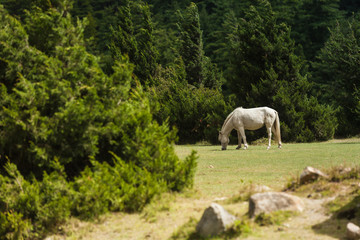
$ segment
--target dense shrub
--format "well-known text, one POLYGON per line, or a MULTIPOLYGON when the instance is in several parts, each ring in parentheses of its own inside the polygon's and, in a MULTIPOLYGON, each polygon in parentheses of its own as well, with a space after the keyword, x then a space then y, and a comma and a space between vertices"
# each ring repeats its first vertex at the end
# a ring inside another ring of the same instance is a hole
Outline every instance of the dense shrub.
MULTIPOLYGON (((56 156, 64 167, 69 177, 74 177, 89 164, 91 156, 98 161, 112 161, 111 151, 126 161, 146 169, 151 173, 158 171, 167 175, 166 182, 171 189, 181 189, 170 174, 177 168, 179 160, 174 153, 172 145, 176 137, 175 132, 169 130, 166 124, 160 125, 153 121, 149 102, 140 86, 136 86, 132 79, 132 67, 125 59, 114 67, 114 73, 110 77, 104 74, 98 64, 96 57, 86 52, 82 39, 78 34, 82 34, 82 23, 75 26, 71 25, 71 18, 62 12, 52 10, 44 13, 38 11, 27 22, 42 22, 33 18, 50 19, 58 24, 55 29, 62 39, 58 40, 58 45, 46 48, 46 52, 40 51, 29 43, 27 34, 20 22, 9 16, 3 8, 1 18, 0 48, 1 60, 4 65, 2 76, 6 79, 5 84, 1 84, 1 92, 3 97, 0 101, 0 154, 7 157, 18 166, 19 170, 26 175, 30 172, 41 178, 43 170, 50 170, 50 162, 56 156), (60 27, 73 26, 65 30, 60 27), (135 89, 131 89, 130 84, 135 85, 135 89)), ((43 34, 54 34, 50 31, 43 34)))
MULTIPOLYGON (((20 239, 23 237, 41 237, 43 233, 52 229, 59 224, 64 222, 70 215, 70 209, 72 196, 72 192, 62 172, 55 171, 48 175, 44 172, 43 180, 39 181, 34 178, 31 180, 25 180, 14 164, 7 163, 5 166, 7 173, 6 175, 0 175, 0 225, 1 239, 20 239)), ((58 162, 54 163, 59 166, 58 162)))
MULTIPOLYGON (((167 179, 164 179, 160 171, 156 173, 149 172, 146 168, 142 168, 132 163, 127 163, 117 156, 114 156, 113 164, 101 163, 93 160, 93 168, 88 168, 74 181, 73 186, 76 193, 73 208, 74 213, 84 218, 91 218, 99 215, 107 211, 136 211, 140 210, 157 194, 161 193, 167 189, 167 179)), ((193 169, 196 163, 193 155, 187 158, 183 164, 185 166, 179 166, 177 170, 172 174, 177 174, 178 186, 185 184, 191 184, 193 183, 185 180, 189 178, 193 178, 193 169)), ((177 177, 173 176, 174 180, 177 177)))
POLYGON ((155 195, 165 191, 172 187, 177 191, 176 187, 192 186, 192 182, 196 160, 194 151, 185 161, 179 164, 174 172, 170 173, 174 181, 168 186, 169 181, 160 172, 153 173, 132 163, 127 163, 114 154, 112 165, 106 162, 91 161, 93 166, 87 168, 73 181, 67 181, 63 166, 56 160, 52 162, 53 171, 50 175, 45 172, 41 181, 34 179, 26 180, 17 169, 15 164, 8 162, 5 166, 6 174, 0 175, 0 239, 42 238, 47 232, 56 231, 57 226, 65 221, 70 215, 79 217, 83 219, 93 219, 109 211, 124 211, 131 212, 141 210, 155 195))
POLYGON ((176 138, 176 132, 169 129, 166 123, 160 125, 153 119, 150 102, 132 76, 132 67, 125 58, 115 64, 112 76, 105 75, 98 64, 99 59, 87 52, 82 35, 85 22, 78 21, 74 26, 66 9, 50 9, 45 12, 38 9, 26 16, 23 24, 10 15, 0 6, 0 165, 0 194, 0 231, 2 239, 40 238, 46 231, 50 231, 72 215, 88 218, 96 217, 107 211, 139 211, 154 195, 164 191, 178 191, 193 185, 193 177, 196 164, 196 154, 193 153, 183 161, 176 156, 173 145, 176 138), (31 41, 40 31, 43 35, 40 40, 31 41), (10 159, 11 163, 6 164, 5 159, 10 159), (57 36, 54 42, 50 36, 57 36))

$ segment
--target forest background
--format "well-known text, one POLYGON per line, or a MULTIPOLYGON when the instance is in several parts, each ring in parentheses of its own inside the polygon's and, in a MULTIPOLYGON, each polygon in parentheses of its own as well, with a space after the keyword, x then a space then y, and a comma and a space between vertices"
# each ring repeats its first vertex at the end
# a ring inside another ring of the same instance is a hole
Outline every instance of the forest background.
MULTIPOLYGON (((87 17, 90 23, 87 27, 85 37, 94 39, 88 48, 95 54, 102 53, 104 65, 111 66, 111 62, 118 54, 127 55, 135 67, 134 73, 142 84, 154 90, 156 99, 160 104, 160 110, 154 111, 156 119, 161 122, 168 119, 170 126, 177 126, 179 142, 193 142, 204 140, 217 144, 217 133, 228 113, 237 106, 249 107, 268 106, 275 109, 280 113, 282 124, 282 135, 285 141, 303 141, 325 140, 337 136, 346 137, 359 133, 359 44, 359 17, 357 13, 360 7, 360 3, 351 0, 299 1, 295 0, 283 1, 214 1, 158 1, 132 2, 120 1, 78 1, 74 4, 73 15, 81 18, 87 17)), ((258 138, 260 134, 256 135, 249 140, 258 138)))
MULTIPOLYGON (((282 136, 284 142, 310 142, 357 135, 360 131, 360 14, 360 2, 348 0, 233 1, 229 0, 184 1, 96 0, 73 1, 65 0, 0 0, 0 211, 0 234, 5 240, 20 237, 40 238, 64 221, 71 215, 86 219, 96 217, 107 211, 139 211, 157 194, 166 191, 178 191, 192 186, 197 157, 195 151, 184 160, 179 160, 174 151, 174 143, 217 142, 217 135, 225 118, 234 108, 266 106, 276 109, 280 115, 282 136)), ((264 134, 264 130, 248 133, 248 140, 255 140, 264 134)))

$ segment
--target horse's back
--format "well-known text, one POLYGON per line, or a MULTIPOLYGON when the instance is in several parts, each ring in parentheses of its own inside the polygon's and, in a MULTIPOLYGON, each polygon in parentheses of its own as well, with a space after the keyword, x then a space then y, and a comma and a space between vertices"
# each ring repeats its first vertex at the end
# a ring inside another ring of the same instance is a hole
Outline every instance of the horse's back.
POLYGON ((246 129, 251 130, 255 130, 261 128, 265 124, 269 122, 273 122, 273 120, 275 116, 276 111, 275 110, 268 107, 259 107, 257 108, 251 108, 247 109, 243 108, 239 108, 235 109, 234 114, 234 124, 238 126, 239 127, 243 127, 246 129))

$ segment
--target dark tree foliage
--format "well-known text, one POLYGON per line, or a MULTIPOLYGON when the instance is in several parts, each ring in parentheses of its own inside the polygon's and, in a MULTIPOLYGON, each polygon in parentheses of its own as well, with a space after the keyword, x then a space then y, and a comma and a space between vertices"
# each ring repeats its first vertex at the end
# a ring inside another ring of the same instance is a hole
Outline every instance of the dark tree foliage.
POLYGON ((360 73, 359 69, 360 59, 360 16, 356 15, 348 20, 339 22, 331 31, 330 37, 318 56, 318 61, 314 63, 314 78, 318 86, 318 91, 322 93, 319 97, 321 101, 328 103, 339 109, 337 114, 339 121, 339 135, 348 136, 360 131, 360 118, 359 114, 360 106, 360 97, 359 93, 360 85, 360 73))
POLYGON ((15 15, 21 18, 25 15, 25 10, 30 10, 35 7, 41 8, 43 10, 47 10, 50 8, 57 8, 66 6, 70 6, 68 2, 65 2, 61 0, 9 0, 0 0, 0 4, 4 5, 7 10, 10 14, 15 15))
POLYGON ((333 116, 333 111, 329 108, 318 104, 315 98, 309 98, 308 95, 311 85, 306 78, 300 74, 302 63, 301 59, 294 54, 294 42, 290 37, 290 29, 284 24, 277 24, 275 15, 268 1, 259 1, 259 7, 251 6, 244 18, 239 20, 239 25, 230 38, 230 63, 228 73, 229 86, 237 98, 237 102, 239 106, 268 106, 277 109, 280 113, 283 129, 282 134, 285 140, 296 141, 307 141, 327 139, 333 137, 336 125, 335 119, 333 116))
POLYGON ((344 12, 340 10, 339 0, 329 0, 321 1, 313 0, 297 1, 293 0, 284 2, 275 0, 271 1, 280 20, 285 22, 292 28, 292 37, 295 39, 296 43, 301 45, 306 59, 310 61, 314 60, 316 54, 322 47, 329 35, 328 28, 333 26, 335 24, 336 20, 343 17, 344 12))
POLYGON ((356 0, 340 0, 340 9, 346 11, 348 16, 350 16, 355 13, 357 13, 360 9, 360 2, 356 0))

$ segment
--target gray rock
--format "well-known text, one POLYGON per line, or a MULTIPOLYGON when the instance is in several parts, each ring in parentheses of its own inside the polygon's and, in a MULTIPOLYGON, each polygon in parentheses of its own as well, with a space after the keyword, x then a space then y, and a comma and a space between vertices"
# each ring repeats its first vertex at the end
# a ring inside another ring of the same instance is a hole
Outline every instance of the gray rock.
POLYGON ((215 236, 220 234, 228 229, 228 227, 232 225, 236 219, 236 217, 227 212, 221 205, 212 202, 211 206, 206 209, 203 214, 201 219, 197 225, 196 227, 196 231, 200 236, 204 237, 215 236))
POLYGON ((302 212, 304 209, 304 204, 301 198, 289 194, 278 192, 267 192, 265 193, 258 193, 251 196, 249 200, 249 216, 252 217, 256 216, 261 213, 268 213, 281 210, 294 211, 302 212))
POLYGON ((347 238, 350 239, 360 239, 360 227, 350 222, 347 225, 347 238))
POLYGON ((303 171, 300 176, 300 184, 303 184, 317 180, 319 177, 328 178, 328 176, 319 170, 312 167, 308 166, 303 171))

